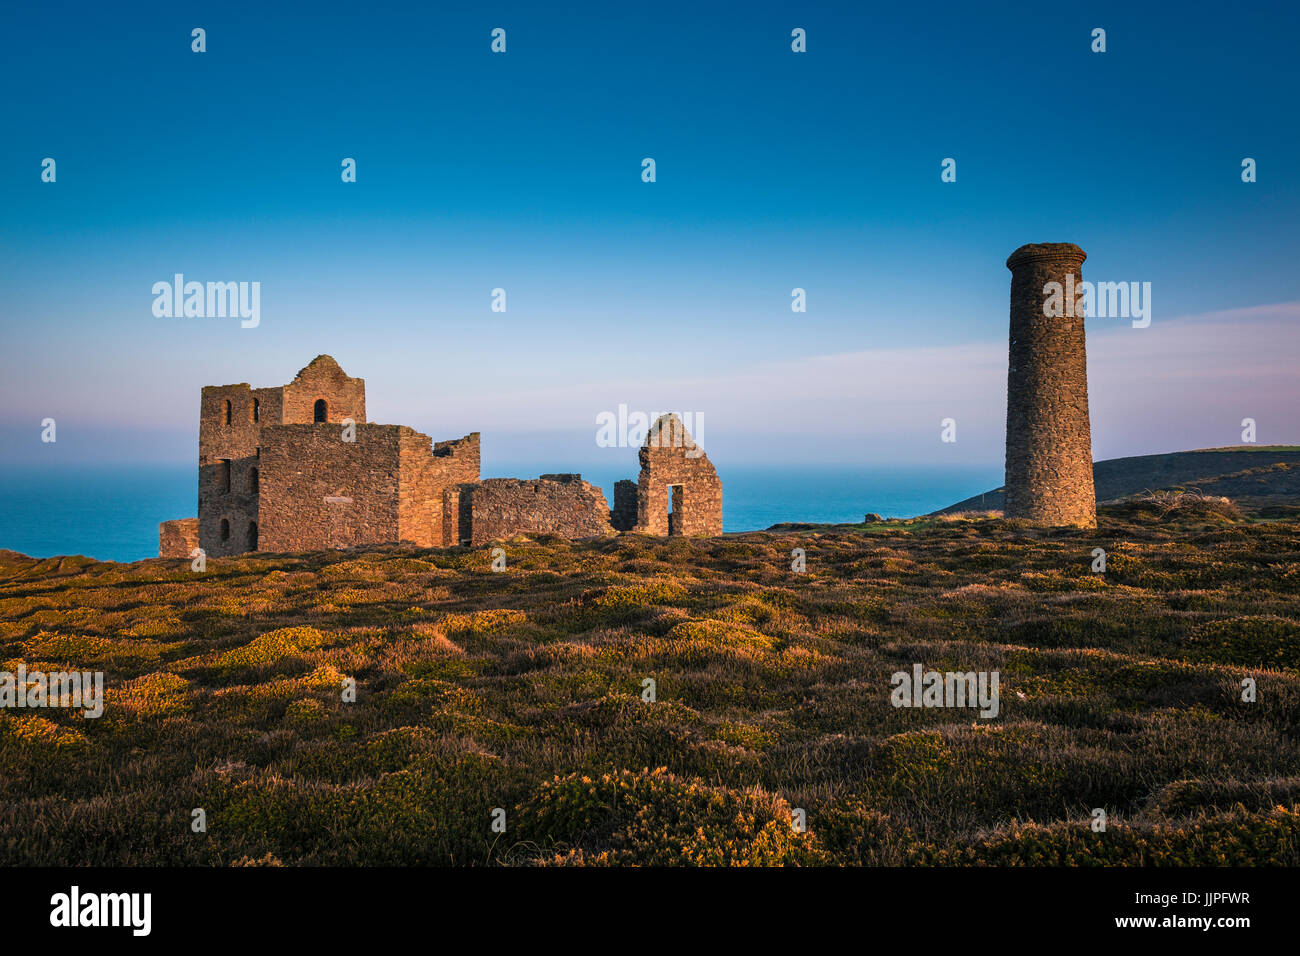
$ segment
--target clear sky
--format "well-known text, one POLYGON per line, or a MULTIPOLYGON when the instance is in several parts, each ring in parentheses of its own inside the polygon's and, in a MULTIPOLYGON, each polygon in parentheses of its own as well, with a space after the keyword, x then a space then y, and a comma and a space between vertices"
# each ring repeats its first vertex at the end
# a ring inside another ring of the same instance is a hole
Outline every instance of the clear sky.
POLYGON ((795 451, 812 462, 996 462, 1003 452, 1009 252, 1025 242, 1073 241, 1088 251, 1085 279, 1151 282, 1152 326, 1098 318, 1088 324, 1095 457, 1238 443, 1242 417, 1256 418, 1261 442, 1300 442, 1300 234, 1299 14, 1294 3, 1258 4, 694 4, 331 4, 41 3, 0 12, 0 321, 0 441, 8 458, 194 458, 201 384, 281 385, 320 352, 367 380, 371 420, 409 424, 439 439, 483 430, 485 461, 525 463, 561 452, 579 466, 606 455, 594 447, 595 415, 618 407, 703 414, 703 443, 720 467, 795 451), (261 321, 154 317, 152 284, 178 273, 191 280, 261 282, 261 321), (39 443, 41 418, 58 421, 57 448, 39 443), (942 418, 958 420, 957 444, 939 443, 942 418), (342 158, 356 158, 357 183, 341 182, 342 158), (790 311, 792 288, 806 289, 807 313, 790 311), (206 29, 207 53, 191 52, 192 28, 206 29), (1242 183, 1242 158, 1256 159, 1258 182, 1242 183), (494 27, 506 29, 507 53, 490 52, 494 27), (791 52, 793 28, 807 30, 807 53, 791 52), (956 159, 957 182, 941 183, 941 161, 956 159), (43 158, 56 159, 57 182, 41 182, 43 158), (657 182, 642 182, 642 158, 655 158, 657 182), (1090 51, 1095 27, 1106 29, 1106 53, 1090 51), (496 287, 506 289, 507 312, 489 310, 496 287))

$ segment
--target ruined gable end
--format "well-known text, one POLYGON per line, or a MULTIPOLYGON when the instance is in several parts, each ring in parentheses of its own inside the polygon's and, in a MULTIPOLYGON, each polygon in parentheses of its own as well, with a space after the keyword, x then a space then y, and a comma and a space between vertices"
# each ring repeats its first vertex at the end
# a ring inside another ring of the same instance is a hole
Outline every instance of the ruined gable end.
MULTIPOLYGON (((641 468, 637 484, 637 532, 657 535, 715 536, 722 534, 722 485, 711 462, 676 414, 663 415, 653 424, 639 453, 641 468)), ((616 487, 616 512, 618 500, 616 487)))
POLYGON ((349 419, 358 424, 366 422, 365 391, 365 379, 349 377, 331 356, 320 355, 298 372, 293 381, 284 387, 284 408, 282 424, 322 423, 339 424, 349 419))

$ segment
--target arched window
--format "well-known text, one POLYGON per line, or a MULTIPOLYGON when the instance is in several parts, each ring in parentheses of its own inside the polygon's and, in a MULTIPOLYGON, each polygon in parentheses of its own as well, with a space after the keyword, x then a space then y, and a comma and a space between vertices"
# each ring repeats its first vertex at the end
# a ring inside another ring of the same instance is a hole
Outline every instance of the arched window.
POLYGON ((328 421, 328 410, 326 401, 324 398, 316 400, 314 407, 314 423, 323 423, 328 421))
POLYGON ((249 492, 252 494, 259 494, 259 470, 255 467, 250 469, 249 474, 249 492))
POLYGON ((248 527, 247 540, 247 549, 250 551, 256 551, 258 547, 258 528, 256 522, 250 522, 248 527))
POLYGON ((260 400, 257 398, 253 398, 252 405, 252 421, 256 423, 260 422, 260 400))
POLYGON ((220 524, 220 537, 222 541, 228 541, 230 537, 230 525, 228 520, 223 518, 220 524))
POLYGON ((225 402, 225 424, 228 426, 232 424, 232 402, 228 398, 225 402))

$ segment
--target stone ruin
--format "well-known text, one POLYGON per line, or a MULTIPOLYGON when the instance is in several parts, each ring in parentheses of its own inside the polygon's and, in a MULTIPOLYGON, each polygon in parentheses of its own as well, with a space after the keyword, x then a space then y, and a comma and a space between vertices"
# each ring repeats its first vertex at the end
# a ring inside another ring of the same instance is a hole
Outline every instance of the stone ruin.
POLYGON ((640 471, 637 483, 624 479, 615 485, 615 504, 612 518, 616 529, 642 532, 655 535, 716 536, 722 533, 722 485, 712 465, 676 415, 665 415, 653 423, 639 452, 640 471), (671 502, 671 510, 664 507, 665 498, 671 502))
MULTIPOLYGON (((403 542, 423 547, 477 546, 523 534, 554 534, 576 540, 632 531, 656 536, 722 534, 722 485, 712 465, 676 415, 663 415, 652 424, 641 450, 639 479, 616 482, 612 510, 601 490, 575 474, 546 474, 534 479, 480 479, 479 432, 439 443, 406 426, 365 423, 365 382, 346 375, 330 356, 319 356, 285 386, 254 389, 247 384, 203 387, 201 402, 197 517, 160 524, 160 555, 189 558, 198 547, 212 557, 259 551, 286 552, 403 542), (352 437, 342 438, 345 421, 352 437)), ((1005 262, 1011 272, 1004 515, 1042 526, 1096 527, 1096 509, 1090 435, 1084 314, 1049 316, 1044 308, 1048 283, 1081 288, 1084 251, 1070 242, 1022 245, 1005 262)))
POLYGON ((364 380, 347 376, 331 356, 318 356, 286 386, 253 389, 247 384, 203 387, 201 397, 197 516, 160 524, 160 557, 189 558, 197 548, 213 558, 253 552, 292 552, 405 542, 420 547, 478 546, 522 534, 552 534, 576 540, 632 532, 656 535, 721 535, 722 486, 713 467, 676 415, 662 415, 651 427, 641 450, 638 481, 618 481, 612 511, 602 491, 576 474, 546 474, 534 479, 480 479, 480 433, 439 443, 407 426, 366 423, 364 380))

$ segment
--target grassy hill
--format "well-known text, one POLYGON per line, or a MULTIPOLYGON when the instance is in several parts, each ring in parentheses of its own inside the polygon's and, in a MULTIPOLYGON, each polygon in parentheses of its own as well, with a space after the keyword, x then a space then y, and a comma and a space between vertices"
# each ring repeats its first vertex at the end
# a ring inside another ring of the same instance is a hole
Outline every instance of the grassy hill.
POLYGON ((5 864, 969 864, 1300 864, 1300 520, 1247 518, 1230 505, 1180 498, 1103 508, 1097 531, 1037 532, 1000 519, 922 519, 823 532, 755 533, 712 539, 519 540, 506 544, 508 570, 493 574, 487 550, 375 550, 212 560, 200 575, 178 560, 114 565, 81 558, 38 560, 0 551, 0 669, 103 669, 110 689, 104 716, 92 721, 62 710, 0 710, 0 856, 5 864), (890 675, 913 667, 1001 673, 1001 714, 987 721, 966 710, 893 708, 890 675), (1105 575, 1089 570, 1095 546, 1110 553, 1105 575), (806 549, 807 573, 791 571, 791 549, 806 549), (1257 680, 1258 701, 1241 702, 1244 677, 1257 680), (1089 827, 1095 807, 1109 815, 1105 833, 1089 827), (193 809, 206 811, 207 832, 191 832, 193 809), (505 810, 506 833, 491 832, 493 809, 505 810), (807 833, 791 827, 793 809, 806 810, 807 833), (347 677, 357 681, 356 703, 341 700, 347 677), (656 702, 641 700, 644 680, 656 681, 656 702))
MULTIPOLYGON (((1247 507, 1300 503, 1300 446, 1262 446, 1256 447, 1221 448, 1103 460, 1094 463, 1095 494, 1099 502, 1116 501, 1146 492, 1164 490, 1195 490, 1206 495, 1229 497, 1247 507)), ((943 514, 1004 509, 1003 489, 999 487, 957 503, 936 513, 943 514)))

